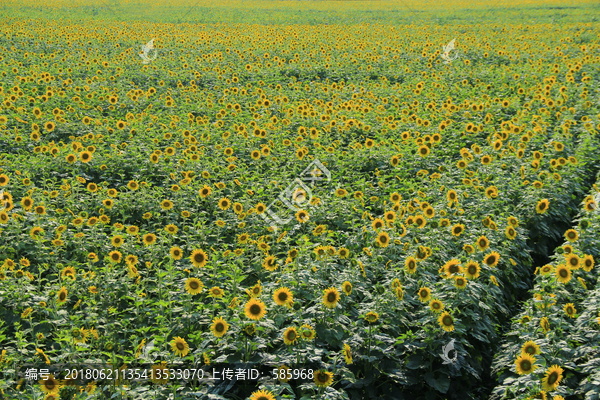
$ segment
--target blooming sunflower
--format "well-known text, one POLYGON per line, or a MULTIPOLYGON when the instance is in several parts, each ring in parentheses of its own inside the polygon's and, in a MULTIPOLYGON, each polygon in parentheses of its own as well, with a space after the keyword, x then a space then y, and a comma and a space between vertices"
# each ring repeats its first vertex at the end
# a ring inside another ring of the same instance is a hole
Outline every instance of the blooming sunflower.
POLYGON ((444 308, 444 304, 440 301, 436 299, 433 299, 429 304, 430 309, 434 312, 438 313, 442 311, 444 308))
POLYGON ((210 328, 214 336, 218 338, 222 337, 228 331, 229 327, 228 323, 223 319, 220 317, 216 318, 214 318, 212 322, 211 328, 210 328))
POLYGON ((296 212, 295 216, 299 223, 303 223, 308 222, 309 218, 310 218, 308 214, 305 210, 300 210, 296 212))
POLYGON ((538 354, 540 354, 540 347, 533 341, 527 341, 522 347, 522 354, 529 354, 530 356, 534 356, 538 354))
POLYGON ((48 394, 53 393, 57 393, 59 392, 62 385, 60 383, 54 376, 53 374, 49 374, 49 376, 44 380, 40 380, 39 382, 41 386, 41 388, 43 392, 48 394))
POLYGON ((343 346, 343 348, 342 353, 343 353, 346 364, 348 365, 353 363, 351 351, 351 347, 347 344, 345 343, 343 346))
POLYGON ((57 295, 57 303, 60 304, 66 302, 68 296, 68 292, 66 288, 63 286, 59 291, 57 295))
POLYGON ((550 329, 550 324, 547 318, 548 317, 543 317, 540 321, 540 325, 546 334, 550 329))
POLYGON ((224 294, 224 291, 218 287, 215 286, 210 289, 209 290, 209 296, 215 298, 222 298, 224 294))
POLYGON ((546 199, 543 199, 539 201, 536 206, 536 212, 539 214, 543 214, 546 212, 549 207, 550 202, 546 199))
POLYGON ((454 330, 454 322, 453 317, 447 312, 442 313, 438 318, 438 322, 441 327, 447 332, 450 332, 454 330))
POLYGON ((593 269, 594 263, 594 259, 592 255, 585 255, 583 259, 581 261, 582 266, 584 270, 584 271, 589 272, 593 269))
POLYGON ((556 279, 560 282, 564 284, 570 281, 572 276, 571 273, 571 269, 567 266, 563 264, 561 264, 557 266, 555 271, 556 279))
POLYGON ((346 281, 342 284, 342 291, 348 296, 351 294, 352 290, 352 285, 350 282, 346 281))
POLYGON ((274 271, 278 268, 277 261, 276 257, 271 255, 272 256, 267 256, 264 260, 262 265, 266 270, 270 271, 274 271))
POLYGON ((250 400, 276 400, 275 396, 269 391, 265 390, 261 390, 253 392, 249 399, 250 400))
POLYGON ((576 309, 573 303, 567 303, 563 308, 564 311, 567 316, 571 318, 576 318, 576 309))
POLYGON ((515 362, 516 367, 516 371, 519 375, 523 375, 532 373, 538 367, 534 364, 535 362, 535 357, 527 353, 522 353, 515 362))
POLYGON ((324 294, 322 299, 323 303, 326 307, 331 309, 335 308, 340 298, 340 297, 339 293, 337 289, 333 287, 324 290, 324 294))
POLYGON ((458 237, 464 232, 465 228, 466 227, 462 224, 456 224, 451 228, 451 232, 453 236, 458 237))
POLYGON ((445 274, 445 278, 449 278, 457 274, 459 274, 463 272, 463 268, 461 267, 460 262, 458 259, 453 259, 447 262, 446 262, 442 268, 445 274))
POLYGON ((208 258, 207 254, 202 250, 200 249, 195 249, 197 250, 193 250, 190 259, 193 265, 197 267, 203 267, 206 265, 208 258))
POLYGON ((470 279, 475 279, 480 276, 480 268, 479 263, 471 260, 466 263, 464 268, 463 271, 467 278, 470 279))
POLYGON ((328 371, 319 370, 314 372, 314 380, 315 384, 319 387, 326 387, 331 385, 333 381, 333 373, 328 371))
POLYGON ((546 264, 540 268, 540 274, 543 275, 547 275, 551 274, 554 270, 554 267, 550 264, 546 264))
POLYGON ((260 320, 266 313, 266 308, 265 304, 261 301, 252 297, 245 305, 245 314, 247 318, 254 320, 260 320))
POLYGON ((413 274, 416 272, 417 266, 417 260, 413 257, 408 257, 405 261, 405 267, 406 271, 412 274, 413 274))
POLYGON ((273 300, 274 300, 276 304, 289 307, 293 304, 293 295, 291 291, 286 287, 283 287, 276 290, 273 295, 273 300))
POLYGON ((567 254, 565 257, 567 266, 572 270, 576 270, 580 268, 580 265, 581 261, 578 255, 576 254, 570 253, 572 254, 567 254))
POLYGON ((421 287, 419 290, 418 295, 420 301, 422 302, 426 302, 430 300, 431 298, 431 291, 429 288, 425 287, 421 287))
POLYGON ((295 327, 289 327, 284 331, 283 336, 285 345, 291 345, 295 343, 297 341, 299 336, 297 331, 295 327))
POLYGON ((172 341, 171 342, 171 347, 175 354, 181 357, 185 357, 188 354, 189 350, 189 346, 185 340, 186 339, 184 339, 180 337, 174 337, 172 341))
POLYGON ((566 231, 564 235, 567 240, 572 243, 578 240, 579 236, 578 232, 574 229, 570 229, 566 231))
POLYGON ((202 282, 198 279, 193 277, 187 279, 185 285, 185 289, 188 293, 193 295, 198 294, 202 292, 204 286, 202 282))
POLYGON ((307 340, 314 340, 316 336, 316 332, 310 325, 304 324, 300 327, 300 335, 302 339, 307 340))
POLYGON ((375 312, 369 311, 365 316, 365 320, 371 324, 376 323, 379 318, 379 314, 375 312))
POLYGON ((377 237, 376 240, 377 245, 384 248, 388 246, 390 241, 389 235, 385 232, 380 232, 377 237))
POLYGON ((490 267, 494 267, 498 264, 500 256, 499 253, 495 252, 491 252, 485 256, 483 262, 490 267))
POLYGON ((465 277, 461 276, 457 276, 454 278, 455 282, 455 287, 461 289, 465 289, 468 283, 468 281, 465 277))
POLYGON ((553 365, 546 371, 545 376, 542 380, 542 386, 544 390, 549 391, 555 391, 563 377, 562 373, 565 371, 557 365, 553 365))
POLYGON ((484 236, 482 236, 478 238, 476 244, 480 251, 485 251, 489 246, 489 240, 484 236))

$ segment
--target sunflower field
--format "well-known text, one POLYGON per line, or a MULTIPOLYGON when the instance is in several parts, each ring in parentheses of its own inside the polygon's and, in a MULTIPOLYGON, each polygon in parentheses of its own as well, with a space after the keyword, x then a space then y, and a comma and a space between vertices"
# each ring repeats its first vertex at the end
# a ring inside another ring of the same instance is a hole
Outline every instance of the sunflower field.
POLYGON ((0 399, 427 399, 600 399, 600 283, 597 272, 600 255, 600 6, 594 1, 529 0, 491 1, 359 1, 187 0, 177 4, 164 0, 4 0, 0 8, 0 399), (42 368, 85 364, 121 372, 140 365, 148 379, 93 377, 81 380, 64 370, 42 375, 23 375, 26 364, 42 368), (261 372, 258 379, 180 380, 158 372, 179 366, 216 369, 241 366, 261 372))

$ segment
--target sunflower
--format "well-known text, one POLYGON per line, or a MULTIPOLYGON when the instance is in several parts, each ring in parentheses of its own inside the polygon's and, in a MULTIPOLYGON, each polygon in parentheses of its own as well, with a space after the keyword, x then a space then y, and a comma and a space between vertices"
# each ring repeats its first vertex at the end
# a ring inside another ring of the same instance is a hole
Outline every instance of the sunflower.
POLYGON ((250 289, 247 289, 246 291, 250 297, 255 298, 253 297, 258 297, 261 293, 262 292, 262 288, 260 280, 250 289))
POLYGON ((417 266, 417 260, 413 257, 408 257, 405 261, 405 267, 406 271, 412 274, 413 274, 416 272, 417 266))
POLYGON ((347 248, 343 247, 339 249, 337 253, 340 258, 341 259, 345 259, 349 256, 350 252, 347 248))
POLYGON ((250 400, 276 400, 275 396, 269 391, 265 390, 261 390, 253 392, 249 399, 250 400))
POLYGON ((188 293, 193 295, 201 293, 204 287, 203 283, 198 279, 196 278, 191 277, 186 280, 185 285, 185 289, 188 293))
POLYGON ((202 250, 200 249, 195 249, 197 250, 193 250, 190 259, 193 265, 200 268, 205 266, 207 262, 208 258, 207 254, 202 250))
POLYGON ((171 347, 175 354, 181 357, 185 357, 188 354, 189 350, 189 346, 185 340, 186 339, 184 339, 180 337, 174 337, 172 341, 171 342, 171 347))
POLYGON ((572 276, 571 271, 571 269, 567 266, 563 264, 559 264, 556 268, 555 274, 558 281, 564 284, 570 281, 572 276))
POLYGON ((458 196, 457 192, 453 190, 449 190, 447 194, 447 201, 450 203, 456 202, 458 200, 458 196))
POLYGON ((455 282, 455 287, 461 289, 463 289, 467 287, 468 281, 465 277, 461 276, 457 276, 454 278, 455 282))
POLYGON ((540 325, 546 334, 550 329, 550 324, 547 318, 548 317, 543 317, 540 321, 540 325))
POLYGON ((477 240, 476 244, 480 251, 485 251, 489 246, 489 240, 484 236, 480 236, 477 240))
POLYGON ((331 385, 333 381, 333 373, 328 371, 319 370, 314 372, 314 380, 315 384, 319 387, 326 387, 331 385))
POLYGON ((459 274, 463 272, 463 268, 462 268, 458 259, 453 259, 447 262, 446 262, 442 269, 445 272, 446 278, 449 278, 456 274, 459 274))
POLYGON ((57 303, 60 304, 64 303, 67 299, 68 293, 67 289, 63 286, 59 291, 57 294, 57 303))
POLYGON ((532 373, 538 367, 534 364, 535 362, 535 357, 527 353, 522 353, 515 362, 516 367, 516 371, 519 375, 523 375, 532 373))
POLYGON ((563 308, 566 315, 571 318, 576 318, 576 309, 573 303, 567 303, 563 308))
POLYGON ((350 282, 346 281, 342 284, 342 291, 348 296, 351 294, 352 290, 352 285, 350 282))
POLYGON ((538 214, 542 214, 546 212, 549 207, 549 202, 547 199, 543 199, 539 201, 536 206, 536 211, 538 214))
POLYGON ((474 261, 468 261, 465 265, 464 269, 464 273, 468 279, 476 279, 480 274, 480 268, 479 263, 478 263, 474 261))
POLYGON ((285 345, 291 345, 297 342, 299 336, 297 331, 295 327, 289 327, 284 331, 283 336, 285 345))
POLYGON ((286 287, 283 287, 276 290, 273 295, 273 298, 276 304, 289 307, 293 304, 293 295, 291 291, 286 287))
POLYGON ((585 255, 583 259, 581 260, 581 264, 585 272, 590 272, 594 266, 594 259, 592 255, 585 255))
POLYGON ((436 299, 433 299, 429 304, 430 309, 435 312, 437 313, 441 312, 444 308, 444 304, 440 301, 436 299))
POLYGON ((385 226, 385 222, 381 219, 379 218, 375 218, 371 224, 373 230, 377 231, 385 226))
POLYGON ((215 298, 222 298, 224 294, 224 291, 218 287, 215 286, 210 289, 209 290, 209 296, 215 298))
POLYGON ((175 260, 179 260, 182 258, 183 254, 183 250, 179 247, 172 247, 169 252, 170 253, 170 257, 174 259, 175 260))
POLYGON ((426 146, 422 146, 418 149, 418 153, 421 157, 425 157, 429 155, 430 153, 430 149, 426 146))
POLYGON ((303 324, 300 328, 299 336, 304 340, 314 340, 316 336, 316 333, 314 329, 310 326, 306 324, 303 324))
POLYGON ((231 201, 227 198, 221 198, 218 203, 219 208, 222 210, 228 210, 231 205, 231 201))
POLYGON ((205 198, 209 196, 211 192, 211 188, 209 186, 205 185, 199 191, 199 195, 203 198, 205 198))
POLYGON ((229 327, 228 323, 223 319, 220 317, 216 318, 214 318, 212 322, 211 328, 210 328, 214 336, 218 338, 222 337, 228 331, 229 327))
POLYGON ((566 258, 566 262, 567 266, 573 270, 576 270, 580 268, 581 261, 578 255, 574 254, 569 254, 564 258, 566 258))
POLYGON ((388 246, 390 241, 389 235, 385 232, 380 232, 377 237, 376 240, 377 245, 384 248, 388 246))
POLYGON ((557 365, 554 365, 546 371, 545 376, 542 380, 542 386, 544 390, 549 391, 555 391, 563 377, 562 373, 565 371, 557 365))
POLYGON ((551 274, 554 270, 554 268, 551 264, 547 264, 542 267, 541 266, 540 273, 542 275, 547 275, 551 274))
POLYGON ((39 382, 41 386, 42 391, 45 393, 57 393, 59 392, 62 385, 60 383, 54 376, 53 374, 49 374, 49 376, 44 380, 40 380, 39 382))
POLYGON ((296 212, 295 216, 299 223, 307 223, 310 218, 308 214, 305 210, 300 210, 296 212))
POLYGON ((540 347, 533 341, 527 341, 522 347, 522 354, 527 354, 531 356, 536 356, 534 355, 540 354, 540 347))
POLYGON ((465 226, 462 224, 456 224, 451 228, 451 232, 453 236, 457 237, 461 235, 464 231, 465 230, 465 226))
POLYGON ((495 252, 491 252, 485 256, 483 262, 490 267, 494 267, 498 264, 500 256, 499 253, 495 252))
POLYGON ((376 323, 379 318, 379 314, 375 312, 371 312, 370 310, 365 316, 365 320, 371 324, 376 323))
POLYGON ((254 320, 260 320, 266 313, 266 308, 265 304, 261 301, 252 297, 245 305, 245 314, 247 318, 254 320))
POLYGON ((149 246, 155 243, 157 239, 156 235, 150 233, 143 236, 143 241, 144 245, 149 246))
POLYGON ((578 240, 579 236, 578 232, 574 229, 570 229, 566 231, 564 235, 567 240, 572 243, 578 240))
POLYGON ((423 287, 419 289, 418 294, 419 300, 422 302, 426 302, 430 300, 431 298, 431 291, 430 289, 426 287, 423 287))
POLYGON ((262 264, 262 265, 266 270, 270 271, 274 271, 278 268, 276 256, 267 256, 264 260, 262 264))
POLYGON ((508 239, 513 240, 516 238, 517 233, 513 226, 507 226, 505 230, 505 234, 508 239))
POLYGON ((453 318, 448 312, 444 312, 443 314, 438 317, 438 322, 439 324, 445 331, 450 332, 454 330, 454 322, 453 318))
POLYGON ((323 303, 326 307, 331 309, 335 308, 340 298, 340 297, 339 293, 337 289, 333 287, 324 290, 324 294, 322 299, 323 303))

